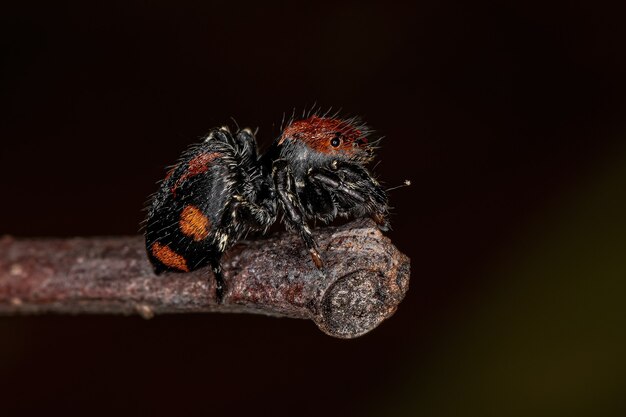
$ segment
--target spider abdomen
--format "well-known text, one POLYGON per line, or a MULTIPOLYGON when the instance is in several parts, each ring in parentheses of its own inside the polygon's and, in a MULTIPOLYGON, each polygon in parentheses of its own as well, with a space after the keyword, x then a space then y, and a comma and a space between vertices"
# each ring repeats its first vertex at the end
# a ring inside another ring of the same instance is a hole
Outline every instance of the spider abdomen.
POLYGON ((229 233, 228 210, 233 201, 237 186, 237 161, 235 152, 228 144, 217 141, 206 141, 185 153, 178 164, 171 170, 154 197, 149 213, 146 230, 146 244, 149 257, 157 272, 167 270, 187 272, 209 264, 212 257, 219 256, 228 244, 230 239, 229 233))

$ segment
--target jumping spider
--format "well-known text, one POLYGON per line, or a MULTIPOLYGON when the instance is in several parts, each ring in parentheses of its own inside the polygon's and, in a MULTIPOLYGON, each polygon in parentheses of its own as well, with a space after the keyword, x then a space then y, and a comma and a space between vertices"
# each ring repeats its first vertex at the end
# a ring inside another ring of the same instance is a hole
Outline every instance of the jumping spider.
POLYGON ((288 229, 298 233, 318 269, 323 269, 323 261, 307 221, 318 220, 327 223, 338 217, 372 217, 383 231, 388 228, 388 210, 386 193, 363 165, 372 160, 374 147, 367 139, 368 129, 355 119, 346 120, 315 115, 303 120, 291 121, 264 155, 258 156, 256 139, 252 131, 247 128, 237 131, 233 136, 227 127, 213 129, 204 140, 188 149, 162 182, 150 205, 145 235, 148 255, 156 273, 167 271, 187 272, 209 264, 213 268, 216 281, 216 297, 220 303, 225 289, 220 260, 224 252, 248 232, 254 230, 266 231, 276 220, 279 213, 283 214, 282 221, 288 229))

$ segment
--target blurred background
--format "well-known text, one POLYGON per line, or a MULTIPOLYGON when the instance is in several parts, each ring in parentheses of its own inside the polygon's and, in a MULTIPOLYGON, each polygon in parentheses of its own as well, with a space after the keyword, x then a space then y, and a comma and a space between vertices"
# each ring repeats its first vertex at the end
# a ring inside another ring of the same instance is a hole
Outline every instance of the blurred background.
POLYGON ((160 316, 148 321, 135 317, 0 317, 0 402, 3 416, 53 414, 101 416, 121 415, 424 416, 626 416, 626 140, 626 69, 624 8, 596 2, 508 2, 419 1, 411 3, 344 1, 327 2, 113 1, 101 2, 23 2, 3 5, 0 15, 0 202, 0 233, 21 237, 138 234, 145 201, 182 150, 212 128, 234 119, 243 126, 259 127, 258 139, 265 147, 277 136, 283 114, 317 105, 361 116, 385 138, 374 172, 390 187, 410 178, 413 185, 390 192, 393 209, 391 239, 412 259, 411 289, 395 315, 365 337, 345 341, 323 335, 312 322, 241 315, 160 316))

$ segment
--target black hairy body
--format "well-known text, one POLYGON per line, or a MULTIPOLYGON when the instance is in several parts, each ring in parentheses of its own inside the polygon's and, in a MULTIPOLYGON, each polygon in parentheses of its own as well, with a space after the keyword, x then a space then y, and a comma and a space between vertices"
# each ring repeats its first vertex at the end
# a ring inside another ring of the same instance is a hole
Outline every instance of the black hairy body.
POLYGON ((323 262, 308 221, 330 222, 337 217, 372 217, 382 229, 386 229, 388 209, 386 193, 364 166, 373 158, 373 147, 367 140, 367 129, 353 121, 314 116, 289 124, 264 155, 258 156, 256 139, 250 129, 240 130, 233 135, 226 127, 212 130, 202 142, 188 149, 161 184, 150 205, 145 233, 147 252, 156 272, 170 271, 187 272, 210 264, 217 280, 216 290, 218 301, 223 297, 224 285, 220 262, 223 253, 250 231, 266 231, 279 217, 287 228, 299 234, 316 267, 322 269, 323 262))

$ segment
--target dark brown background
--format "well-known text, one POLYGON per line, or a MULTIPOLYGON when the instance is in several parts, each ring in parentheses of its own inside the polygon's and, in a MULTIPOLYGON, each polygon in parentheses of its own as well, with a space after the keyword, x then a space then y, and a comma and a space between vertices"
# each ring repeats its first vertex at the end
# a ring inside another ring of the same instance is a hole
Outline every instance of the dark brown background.
POLYGON ((319 332, 311 322, 238 315, 164 316, 148 321, 133 317, 33 317, 0 319, 0 411, 5 416, 64 412, 70 415, 254 415, 603 416, 624 414, 623 387, 626 383, 625 232, 626 149, 624 145, 626 97, 623 10, 590 2, 543 2, 502 5, 498 2, 428 1, 408 5, 358 2, 307 3, 171 2, 112 1, 104 2, 37 2, 3 7, 0 16, 1 73, 0 232, 21 236, 117 235, 137 233, 144 201, 179 153, 209 129, 235 118, 241 125, 260 127, 259 140, 266 146, 277 134, 283 113, 319 105, 362 116, 385 138, 376 172, 390 187, 410 178, 413 186, 391 192, 394 231, 388 234, 412 260, 412 288, 395 316, 370 334, 353 341, 335 340, 319 332))

